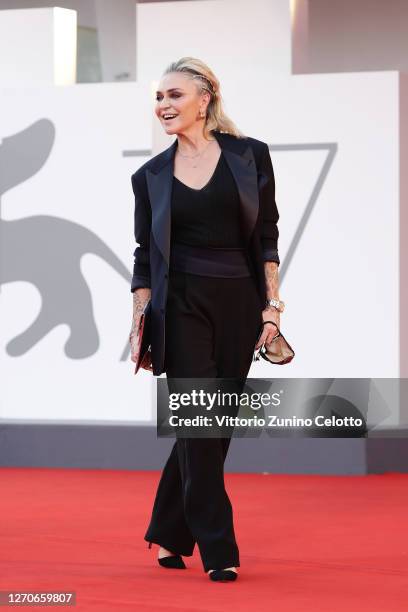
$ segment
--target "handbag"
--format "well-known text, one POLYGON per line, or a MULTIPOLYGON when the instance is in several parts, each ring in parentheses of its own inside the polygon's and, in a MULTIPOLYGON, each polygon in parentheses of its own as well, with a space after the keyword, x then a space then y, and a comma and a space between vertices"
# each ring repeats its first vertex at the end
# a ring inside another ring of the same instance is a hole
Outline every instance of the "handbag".
POLYGON ((258 352, 254 351, 253 361, 258 361, 260 357, 273 364, 279 365, 283 365, 290 362, 294 358, 295 354, 292 348, 283 335, 274 321, 264 321, 261 326, 261 330, 257 339, 257 343, 262 333, 264 324, 269 323, 273 323, 277 329, 277 333, 268 345, 264 344, 259 348, 258 352))
MULTIPOLYGON (((137 360, 135 363, 135 369, 134 374, 137 374, 140 368, 153 371, 152 363, 151 342, 151 299, 149 299, 144 308, 141 314, 138 327, 136 331, 137 343, 139 348, 137 356, 137 360)), ((131 340, 131 334, 129 338, 131 340)))

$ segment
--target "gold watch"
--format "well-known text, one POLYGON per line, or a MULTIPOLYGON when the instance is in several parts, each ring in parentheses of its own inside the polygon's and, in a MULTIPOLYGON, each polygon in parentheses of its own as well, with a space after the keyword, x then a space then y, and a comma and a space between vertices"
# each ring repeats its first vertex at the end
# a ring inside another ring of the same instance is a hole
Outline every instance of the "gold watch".
POLYGON ((266 306, 270 306, 273 307, 280 312, 283 312, 285 308, 285 306, 284 302, 278 299, 271 298, 266 300, 266 306))

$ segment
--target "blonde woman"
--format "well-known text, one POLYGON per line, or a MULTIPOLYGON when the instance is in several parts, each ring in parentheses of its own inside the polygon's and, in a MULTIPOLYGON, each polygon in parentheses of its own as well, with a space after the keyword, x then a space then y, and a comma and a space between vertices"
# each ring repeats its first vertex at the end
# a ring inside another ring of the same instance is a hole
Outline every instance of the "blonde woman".
MULTIPOLYGON (((177 136, 172 145, 145 163, 132 175, 135 209, 134 225, 136 243, 131 290, 133 294, 133 318, 130 338, 133 362, 138 358, 134 332, 145 304, 151 297, 152 317, 152 372, 158 376, 165 371, 167 377, 206 378, 235 377, 240 380, 246 379, 255 349, 272 341, 276 329, 271 320, 279 327, 282 307, 278 293, 278 212, 275 200, 274 174, 267 143, 242 134, 224 112, 218 79, 206 64, 196 58, 184 57, 167 67, 157 88, 155 112, 166 133, 177 136)), ((230 438, 182 438, 176 440, 161 476, 145 541, 159 545, 158 560, 162 567, 182 569, 186 567, 182 556, 191 556, 197 542, 204 570, 213 581, 235 580, 240 563, 239 551, 234 532, 232 506, 224 485, 224 463, 230 443, 230 438)))

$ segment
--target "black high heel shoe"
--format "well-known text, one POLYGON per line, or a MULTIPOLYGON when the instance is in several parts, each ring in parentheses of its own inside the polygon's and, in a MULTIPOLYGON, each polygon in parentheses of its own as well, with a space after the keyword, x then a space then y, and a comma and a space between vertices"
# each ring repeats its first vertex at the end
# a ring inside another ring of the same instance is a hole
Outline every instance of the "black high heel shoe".
MULTIPOLYGON (((186 566, 181 556, 177 554, 175 555, 171 555, 157 559, 159 564, 163 567, 167 568, 176 569, 186 569, 186 566)), ((153 542, 149 542, 148 548, 151 548, 153 542)))
POLYGON ((227 581, 233 581, 237 579, 238 573, 232 570, 220 569, 218 570, 213 570, 209 572, 209 576, 211 580, 216 581, 226 582, 227 581))

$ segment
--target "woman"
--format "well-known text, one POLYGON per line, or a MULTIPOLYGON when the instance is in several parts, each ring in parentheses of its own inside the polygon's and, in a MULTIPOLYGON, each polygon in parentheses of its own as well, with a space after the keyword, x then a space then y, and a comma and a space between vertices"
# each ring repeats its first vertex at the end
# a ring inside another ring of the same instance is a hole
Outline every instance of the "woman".
MULTIPOLYGON (((138 245, 134 253, 134 267, 131 288, 133 295, 133 317, 130 338, 133 362, 137 359, 136 330, 144 305, 151 297, 152 315, 152 371, 156 375, 166 372, 167 377, 205 378, 234 377, 239 380, 246 380, 255 349, 272 341, 283 305, 278 296, 278 213, 275 201, 275 182, 268 146, 262 141, 243 135, 223 111, 219 82, 208 66, 196 58, 183 57, 165 70, 158 87, 155 112, 167 134, 175 134, 177 138, 170 147, 144 164, 131 178, 135 200, 135 238, 138 245)), ((144 539, 159 544, 158 558, 161 566, 185 569, 182 555, 191 556, 197 542, 205 571, 212 580, 235 580, 240 565, 238 548, 235 537, 231 504, 224 486, 223 471, 230 438, 186 438, 176 440, 159 482, 150 523, 144 539)))

